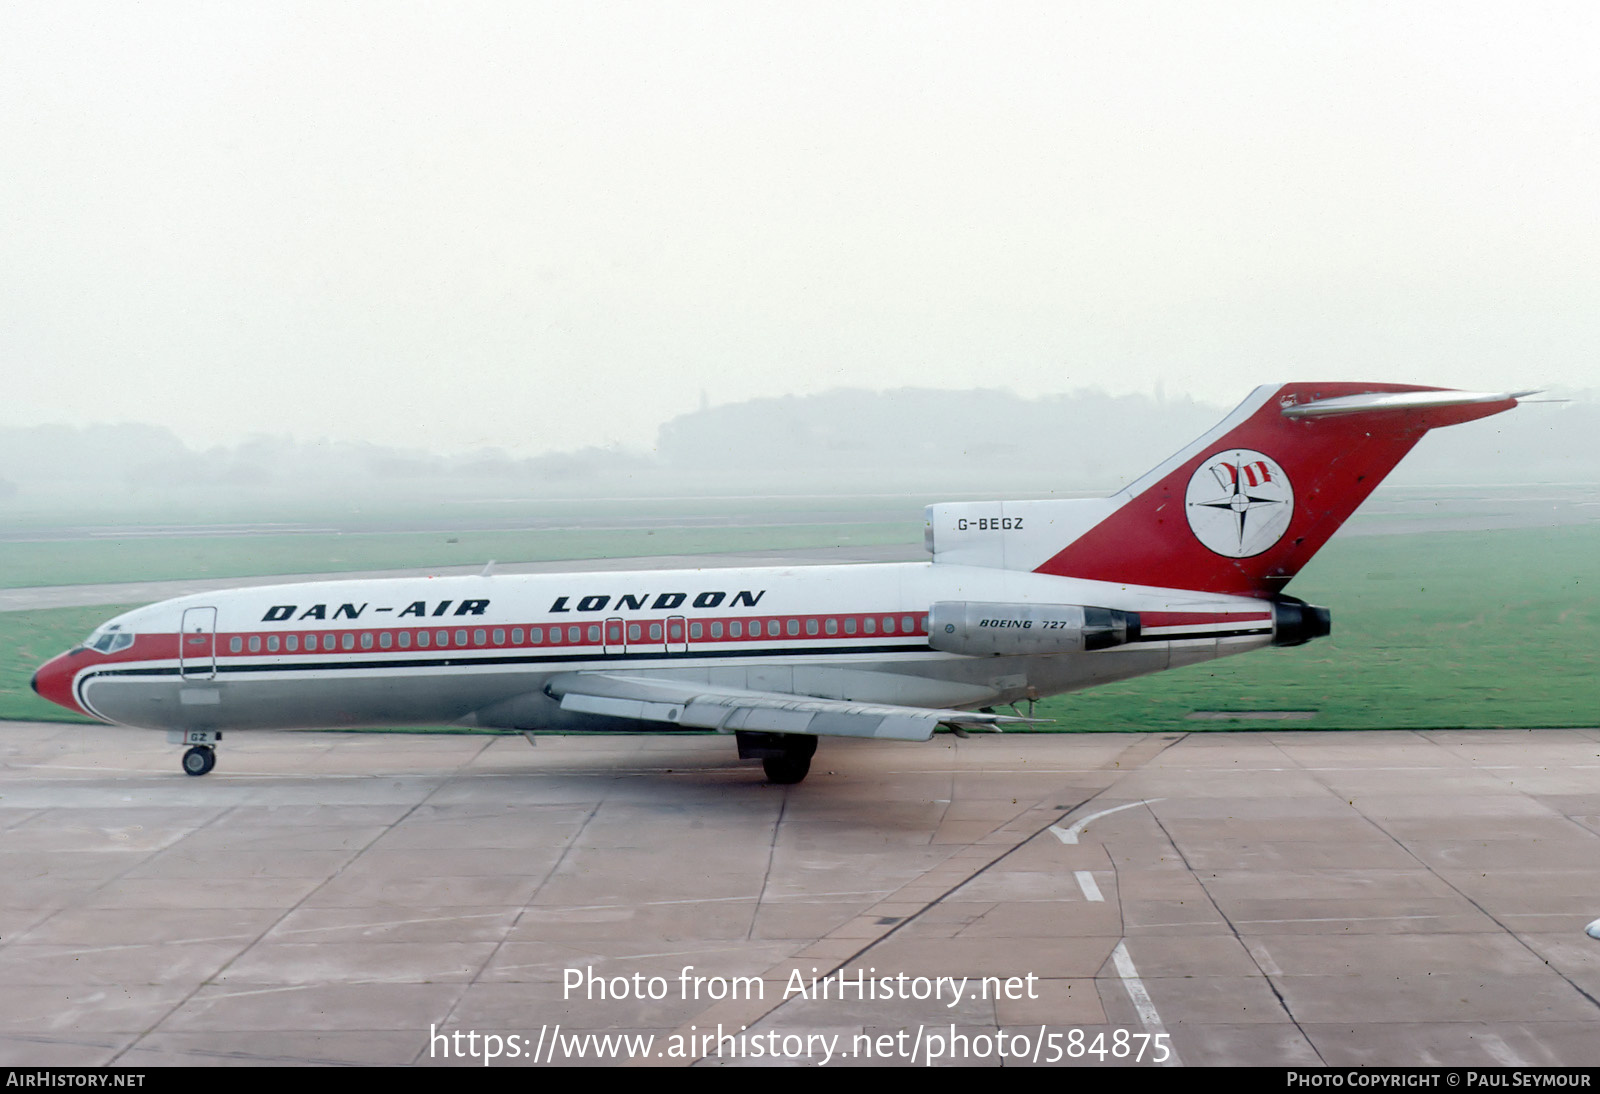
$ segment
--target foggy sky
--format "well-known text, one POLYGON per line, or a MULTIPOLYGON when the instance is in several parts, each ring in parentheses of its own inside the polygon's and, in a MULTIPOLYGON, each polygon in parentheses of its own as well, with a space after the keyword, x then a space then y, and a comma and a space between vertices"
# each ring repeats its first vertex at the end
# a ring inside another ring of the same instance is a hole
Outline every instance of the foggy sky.
POLYGON ((662 423, 699 405, 838 388, 1003 387, 1031 397, 1093 386, 1237 403, 1256 383, 1295 379, 1389 380, 1481 389, 1595 385, 1600 334, 1600 16, 1590 4, 402 4, 6 4, 0 16, 0 424, 152 421, 201 446, 266 432, 452 451, 492 445, 518 455, 612 444, 648 449, 662 423))

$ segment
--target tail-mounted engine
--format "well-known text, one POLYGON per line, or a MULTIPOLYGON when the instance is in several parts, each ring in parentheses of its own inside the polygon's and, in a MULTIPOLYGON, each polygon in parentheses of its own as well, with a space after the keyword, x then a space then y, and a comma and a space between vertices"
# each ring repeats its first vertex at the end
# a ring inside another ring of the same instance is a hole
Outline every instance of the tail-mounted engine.
POLYGON ((1138 613, 1091 606, 1016 603, 941 602, 933 604, 929 614, 929 645, 939 651, 970 656, 1067 654, 1105 649, 1137 639, 1139 631, 1138 613))
POLYGON ((1331 633, 1331 613, 1329 609, 1310 605, 1295 597, 1279 596, 1272 601, 1274 622, 1273 646, 1292 646, 1304 644, 1316 638, 1325 637, 1331 633))

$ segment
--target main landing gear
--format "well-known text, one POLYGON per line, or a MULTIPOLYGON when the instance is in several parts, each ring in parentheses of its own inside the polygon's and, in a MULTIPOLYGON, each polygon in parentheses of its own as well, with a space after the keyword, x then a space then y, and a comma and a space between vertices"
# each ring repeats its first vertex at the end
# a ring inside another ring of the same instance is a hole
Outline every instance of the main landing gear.
POLYGON ((222 732, 213 730, 168 730, 168 744, 187 744, 191 746, 182 756, 181 767, 185 774, 191 776, 202 776, 212 771, 215 765, 215 746, 222 738, 222 732))
POLYGON ((774 784, 785 785, 797 784, 806 777, 817 746, 817 739, 815 735, 739 731, 736 735, 740 759, 761 759, 768 780, 774 784))

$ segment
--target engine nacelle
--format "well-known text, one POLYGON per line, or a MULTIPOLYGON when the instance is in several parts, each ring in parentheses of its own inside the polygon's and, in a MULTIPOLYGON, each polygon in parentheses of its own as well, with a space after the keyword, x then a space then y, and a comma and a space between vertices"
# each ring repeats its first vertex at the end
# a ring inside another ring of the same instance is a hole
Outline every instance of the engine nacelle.
POLYGON ((1317 638, 1328 636, 1331 632, 1331 612, 1326 608, 1311 605, 1295 597, 1279 596, 1273 600, 1274 631, 1273 646, 1293 646, 1303 644, 1317 638))
POLYGON ((972 656, 1037 655, 1064 654, 1106 649, 1138 638, 1139 614, 1094 606, 1016 603, 939 602, 932 605, 929 614, 929 645, 943 652, 972 656))

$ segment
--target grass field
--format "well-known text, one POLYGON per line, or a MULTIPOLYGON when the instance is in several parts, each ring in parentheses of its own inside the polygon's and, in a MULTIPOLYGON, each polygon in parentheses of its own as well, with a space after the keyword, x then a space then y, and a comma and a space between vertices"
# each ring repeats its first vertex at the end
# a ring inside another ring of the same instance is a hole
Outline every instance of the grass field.
MULTIPOLYGON (((1592 726, 1600 723, 1600 523, 1551 528, 1336 538, 1288 591, 1333 610, 1333 636, 1301 647, 1269 650, 1043 701, 1038 713, 1057 720, 1055 731, 1199 731, 1215 729, 1328 729, 1592 726), (1316 710, 1311 721, 1273 722, 1191 721, 1196 711, 1316 710)), ((39 572, 54 572, 56 582, 295 572, 279 565, 292 556, 309 572, 424 564, 415 557, 394 563, 388 546, 363 555, 346 542, 366 538, 298 536, 276 556, 253 535, 223 545, 214 540, 186 545, 194 554, 163 558, 171 540, 137 542, 130 554, 74 570, 71 559, 37 554, 39 572)), ((526 534, 492 533, 470 543, 462 534, 463 562, 571 557, 557 552, 592 541, 600 557, 753 547, 841 543, 841 525, 797 530, 725 528, 679 534, 591 531, 569 541, 542 543, 526 534)), ((33 694, 27 683, 40 662, 75 643, 118 607, 0 613, 0 718, 73 720, 33 694)), ((865 525, 860 542, 906 542, 913 538, 893 525, 865 525)), ((61 543, 7 545, 60 549, 61 543)))

